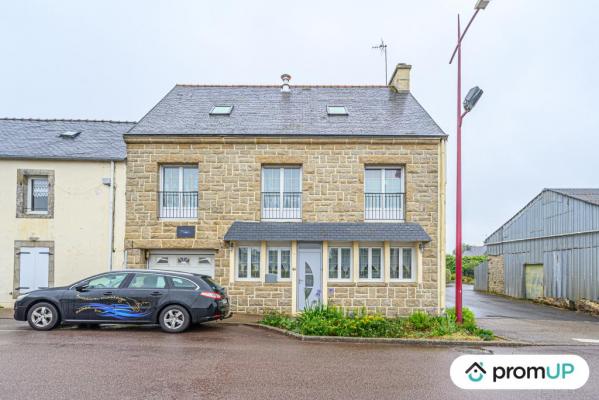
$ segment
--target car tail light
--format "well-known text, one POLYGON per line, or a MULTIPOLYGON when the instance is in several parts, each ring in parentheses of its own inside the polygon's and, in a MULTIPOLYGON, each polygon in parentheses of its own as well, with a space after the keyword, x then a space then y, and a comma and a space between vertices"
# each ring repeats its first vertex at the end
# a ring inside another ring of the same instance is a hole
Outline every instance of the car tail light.
POLYGON ((213 292, 204 291, 200 293, 200 297, 201 296, 209 298, 216 300, 220 300, 224 297, 219 293, 213 292))

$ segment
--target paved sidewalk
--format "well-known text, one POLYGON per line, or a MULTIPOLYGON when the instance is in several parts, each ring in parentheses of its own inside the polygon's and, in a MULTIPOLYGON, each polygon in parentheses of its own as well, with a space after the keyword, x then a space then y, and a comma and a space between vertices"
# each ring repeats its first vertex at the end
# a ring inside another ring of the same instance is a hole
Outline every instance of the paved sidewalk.
POLYGON ((254 323, 258 322, 262 317, 261 315, 247 314, 239 314, 233 313, 232 317, 231 317, 218 322, 223 323, 231 323, 235 324, 254 323))

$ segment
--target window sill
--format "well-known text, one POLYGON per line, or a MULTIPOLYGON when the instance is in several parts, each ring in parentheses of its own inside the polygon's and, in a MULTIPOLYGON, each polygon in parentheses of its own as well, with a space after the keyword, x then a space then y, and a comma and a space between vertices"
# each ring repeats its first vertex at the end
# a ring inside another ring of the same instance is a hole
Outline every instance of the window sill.
POLYGON ((404 223, 405 221, 405 219, 364 219, 364 222, 371 223, 404 223))
POLYGON ((350 277, 350 279, 328 279, 327 281, 329 285, 333 286, 337 284, 343 285, 347 285, 349 283, 353 283, 353 282, 350 277))
POLYGON ((240 283, 259 283, 263 281, 259 278, 244 279, 242 278, 235 278, 235 281, 233 282, 240 283))
POLYGON ((276 282, 264 282, 264 285, 273 286, 281 286, 286 287, 290 285, 291 284, 291 280, 289 279, 285 280, 281 280, 276 282))
POLYGON ((29 213, 20 213, 15 217, 19 218, 23 218, 40 219, 52 219, 53 215, 49 213, 33 213, 27 212, 29 213))
POLYGON ((337 286, 345 286, 348 284, 353 284, 354 282, 350 279, 346 280, 328 280, 328 285, 332 287, 337 286))
POLYGON ((392 280, 389 282, 389 286, 402 287, 400 286, 407 287, 416 286, 418 282, 414 281, 404 281, 396 280, 392 280))
POLYGON ((302 219, 300 218, 285 219, 273 218, 261 218, 261 221, 274 222, 302 222, 302 219))
POLYGON ((356 284, 356 286, 361 287, 383 287, 388 285, 389 284, 383 281, 358 281, 356 284))
POLYGON ((194 217, 183 217, 171 218, 159 217, 158 220, 162 222, 168 222, 187 221, 193 221, 198 220, 198 217, 196 216, 194 217))

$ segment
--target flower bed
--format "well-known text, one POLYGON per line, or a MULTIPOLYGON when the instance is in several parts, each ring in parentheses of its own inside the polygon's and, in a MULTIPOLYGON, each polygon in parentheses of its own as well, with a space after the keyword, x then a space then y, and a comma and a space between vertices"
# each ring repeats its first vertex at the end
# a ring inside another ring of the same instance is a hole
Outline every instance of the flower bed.
POLYGON ((423 312, 415 312, 408 317, 398 318, 387 318, 377 314, 369 314, 364 310, 351 314, 344 314, 341 310, 334 307, 318 306, 306 310, 296 317, 274 312, 265 315, 260 323, 266 325, 284 329, 304 335, 315 336, 336 336, 347 337, 435 339, 484 340, 493 340, 494 336, 492 331, 477 327, 473 313, 466 307, 463 311, 463 324, 456 324, 455 309, 448 309, 445 315, 439 316, 432 316, 423 312))

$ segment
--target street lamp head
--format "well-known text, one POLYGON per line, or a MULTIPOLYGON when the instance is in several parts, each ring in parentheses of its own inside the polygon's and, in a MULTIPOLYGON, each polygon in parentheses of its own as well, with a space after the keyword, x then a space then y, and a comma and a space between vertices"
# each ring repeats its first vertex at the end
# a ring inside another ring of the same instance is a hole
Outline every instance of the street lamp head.
POLYGON ((474 108, 476 104, 479 100, 483 93, 483 90, 478 87, 478 86, 474 86, 476 87, 471 88, 467 94, 463 102, 463 106, 466 111, 469 112, 474 108))
POLYGON ((478 0, 475 6, 475 9, 480 10, 484 10, 487 6, 489 4, 490 0, 478 0))

